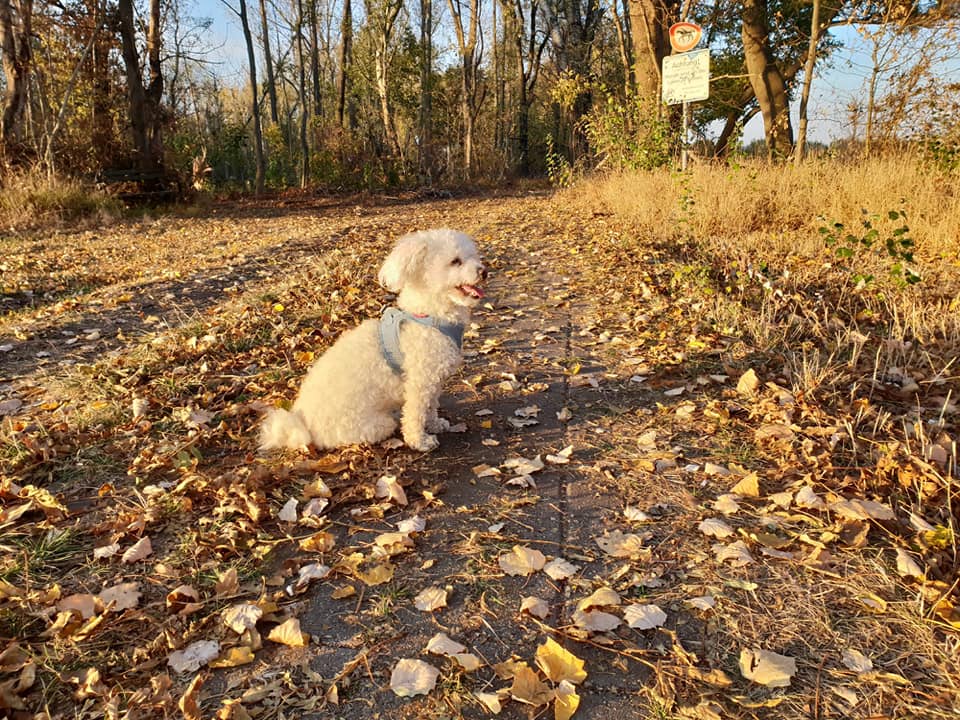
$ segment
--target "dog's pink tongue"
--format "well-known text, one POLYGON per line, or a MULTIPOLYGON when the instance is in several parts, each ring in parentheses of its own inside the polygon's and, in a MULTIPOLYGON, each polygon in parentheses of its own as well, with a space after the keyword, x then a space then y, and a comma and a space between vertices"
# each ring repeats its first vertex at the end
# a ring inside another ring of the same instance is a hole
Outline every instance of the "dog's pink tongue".
POLYGON ((476 286, 470 285, 464 285, 460 286, 463 290, 477 298, 483 298, 485 295, 482 289, 476 286))

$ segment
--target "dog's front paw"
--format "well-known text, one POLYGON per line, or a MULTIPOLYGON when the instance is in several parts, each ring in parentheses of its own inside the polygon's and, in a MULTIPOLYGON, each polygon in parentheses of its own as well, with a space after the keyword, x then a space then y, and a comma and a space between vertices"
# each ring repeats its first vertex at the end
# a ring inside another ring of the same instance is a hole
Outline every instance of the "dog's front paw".
POLYGON ((427 431, 431 433, 443 433, 449 431, 451 425, 449 421, 442 417, 438 417, 433 420, 429 421, 426 426, 427 431))
POLYGON ((405 442, 408 447, 421 452, 429 452, 439 447, 439 442, 435 434, 424 434, 417 438, 405 438, 405 442))

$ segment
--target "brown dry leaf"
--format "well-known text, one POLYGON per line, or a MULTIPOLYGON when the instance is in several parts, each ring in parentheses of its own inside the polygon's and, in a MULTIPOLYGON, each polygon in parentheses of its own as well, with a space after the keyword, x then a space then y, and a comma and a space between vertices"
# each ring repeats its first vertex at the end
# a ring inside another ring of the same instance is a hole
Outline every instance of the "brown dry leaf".
POLYGON ((301 631, 299 619, 292 617, 271 629, 267 636, 267 639, 277 643, 292 647, 305 647, 309 642, 309 635, 301 631))
MULTIPOLYGON (((302 497, 307 500, 314 498, 324 498, 328 499, 332 497, 332 492, 322 478, 317 478, 303 488, 302 497)), ((347 468, 347 464, 338 464, 336 472, 340 471, 347 468)))
POLYGON ((921 580, 925 578, 925 573, 918 563, 915 561, 905 549, 898 547, 896 550, 897 559, 896 564, 898 573, 901 577, 914 578, 921 580))
POLYGON ((377 481, 375 494, 377 498, 385 498, 399 505, 404 506, 408 503, 405 492, 395 476, 383 475, 377 481))
POLYGON ((552 638, 548 638, 544 643, 537 648, 535 660, 537 665, 552 682, 567 681, 574 684, 579 684, 587 677, 587 673, 584 669, 584 661, 564 648, 552 638))
POLYGON ((126 564, 131 564, 142 560, 149 556, 153 552, 151 542, 149 536, 144 536, 122 554, 121 561, 126 564))
POLYGON ((95 668, 89 667, 82 670, 73 672, 65 676, 61 676, 62 680, 78 685, 74 695, 75 699, 82 700, 91 697, 100 697, 108 692, 108 688, 101 680, 101 673, 95 668))
POLYGON ((866 656, 858 650, 851 648, 847 648, 842 651, 841 660, 843 665, 849 669, 859 674, 866 673, 873 670, 873 664, 869 657, 866 656))
POLYGON ((636 559, 640 559, 649 554, 650 550, 643 546, 643 539, 637 534, 626 534, 618 530, 608 532, 602 536, 595 539, 598 546, 607 554, 613 557, 636 559))
POLYGON ((447 606, 447 590, 434 586, 425 589, 418 594, 414 600, 414 604, 416 608, 424 612, 430 612, 447 606))
POLYGON ((502 704, 499 696, 495 693, 481 692, 477 691, 473 694, 479 702, 489 711, 494 714, 499 714, 502 710, 502 704))
POLYGON ((556 689, 554 703, 554 716, 555 720, 569 720, 575 713, 579 707, 580 699, 575 687, 572 683, 566 680, 562 680, 556 689))
POLYGON ((307 552, 312 552, 323 553, 331 551, 335 546, 336 541, 335 537, 331 532, 321 531, 299 541, 299 545, 301 549, 307 552))
POLYGON ((289 498, 277 515, 279 521, 289 523, 295 523, 298 517, 297 512, 298 500, 295 498, 289 498))
POLYGON ((717 544, 712 546, 718 562, 728 562, 734 567, 742 567, 752 563, 754 560, 747 546, 741 539, 729 545, 717 544))
POLYGON ((172 652, 167 659, 168 665, 177 673, 195 672, 208 663, 218 657, 220 650, 219 642, 212 640, 201 640, 192 643, 183 649, 172 652))
POLYGON ((441 632, 436 634, 429 640, 425 650, 430 653, 440 655, 454 655, 462 653, 466 650, 465 646, 451 639, 446 633, 441 632))
POLYGON ((218 597, 234 595, 239 591, 239 582, 236 568, 231 568, 218 576, 218 580, 214 586, 215 591, 218 597))
POLYGON ((181 585, 170 592, 166 597, 166 605, 169 611, 176 614, 187 615, 200 609, 203 605, 199 601, 199 592, 191 586, 187 585, 181 585))
POLYGON ((426 694, 432 691, 436 685, 439 674, 439 670, 425 662, 415 659, 401 659, 393 669, 390 681, 390 688, 395 694, 401 697, 409 697, 421 694, 426 694))
POLYGON ((393 577, 395 568, 390 562, 386 561, 369 569, 369 570, 357 573, 357 577, 369 586, 376 586, 390 581, 393 577))
POLYGON ((885 521, 894 520, 896 516, 892 510, 884 504, 869 500, 853 498, 854 499, 841 500, 830 504, 829 509, 844 518, 856 520, 870 520, 885 521))
POLYGON ((582 611, 578 610, 573 613, 572 618, 573 623, 582 630, 593 632, 606 632, 614 629, 619 626, 622 622, 620 618, 612 614, 600 611, 582 611))
POLYGON ((259 621, 263 614, 263 609, 258 605, 250 603, 239 603, 224 610, 222 615, 224 624, 236 633, 240 634, 249 629, 255 628, 257 621, 259 621))
POLYGON ((566 579, 574 575, 581 568, 560 557, 557 557, 546 564, 543 569, 546 574, 554 580, 558 581, 566 579))
POLYGON ((331 594, 331 598, 336 600, 348 598, 356 594, 356 588, 352 585, 347 584, 334 590, 331 594))
POLYGON ((577 603, 576 609, 583 611, 587 610, 592 607, 617 606, 621 605, 621 599, 618 593, 611 588, 607 587, 601 587, 595 591, 589 596, 581 600, 577 603))
POLYGON ((743 396, 750 396, 754 395, 759 384, 759 380, 754 370, 751 368, 742 374, 738 381, 737 388, 736 386, 737 393, 743 396))
POLYGON ((139 583, 135 582, 121 583, 104 589, 100 592, 98 597, 108 611, 113 612, 120 612, 127 609, 135 608, 139 603, 140 598, 139 583))
POLYGON ((792 676, 796 674, 796 662, 794 658, 759 649, 749 649, 743 648, 740 655, 739 666, 743 677, 754 682, 770 687, 789 687, 792 676))
POLYGON ((723 539, 735 534, 734 529, 721 519, 717 518, 707 518, 698 525, 700 532, 706 535, 720 539, 723 539))
POLYGON ((506 574, 516 576, 521 575, 525 576, 540 570, 545 566, 546 558, 540 551, 516 545, 510 551, 502 554, 499 559, 499 565, 506 574))
POLYGON ((202 674, 197 674, 177 703, 178 707, 183 714, 185 720, 203 720, 200 708, 199 692, 204 682, 204 678, 202 674))
POLYGON ((549 703, 554 694, 549 687, 540 680, 536 672, 524 664, 516 668, 513 677, 513 681, 510 691, 511 697, 520 702, 537 707, 549 703))
POLYGON ((254 652, 249 646, 243 645, 230 648, 227 652, 219 658, 208 663, 209 667, 214 668, 230 668, 244 665, 253 662, 254 658, 254 652))
POLYGON ((624 608, 624 619, 631 628, 642 630, 653 629, 661 626, 667 621, 667 615, 660 607, 654 604, 633 604, 624 608))
POLYGON ((528 596, 522 599, 520 607, 520 613, 526 612, 541 619, 546 618, 549 613, 549 606, 543 599, 533 596, 528 596))
POLYGON ((94 616, 102 607, 99 603, 99 598, 91 594, 74 594, 63 598, 55 605, 60 612, 73 611, 78 612, 84 621, 94 616))
POLYGON ((483 662, 474 653, 455 653, 450 656, 467 672, 472 672, 483 666, 483 662))

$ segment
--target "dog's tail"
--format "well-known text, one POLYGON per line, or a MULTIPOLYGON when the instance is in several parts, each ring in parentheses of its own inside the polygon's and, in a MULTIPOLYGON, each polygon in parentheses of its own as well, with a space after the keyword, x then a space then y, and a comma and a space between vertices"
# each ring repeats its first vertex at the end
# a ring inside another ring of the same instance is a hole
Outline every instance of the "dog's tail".
POLYGON ((265 450, 276 448, 297 448, 309 445, 311 441, 311 435, 301 414, 295 411, 291 412, 280 408, 270 411, 265 418, 261 427, 260 436, 260 449, 265 450))

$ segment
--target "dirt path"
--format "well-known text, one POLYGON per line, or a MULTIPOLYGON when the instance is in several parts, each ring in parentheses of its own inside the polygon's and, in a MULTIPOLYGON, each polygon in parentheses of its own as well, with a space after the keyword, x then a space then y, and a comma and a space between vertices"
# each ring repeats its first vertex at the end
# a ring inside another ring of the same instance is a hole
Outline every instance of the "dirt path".
POLYGON ((918 631, 891 566, 892 552, 868 554, 867 533, 884 538, 891 527, 794 504, 801 490, 827 495, 832 423, 789 391, 779 363, 757 368, 768 384, 744 391, 737 382, 755 359, 701 318, 712 303, 684 250, 649 247, 612 221, 534 192, 436 201, 223 208, 198 218, 166 218, 13 247, 6 262, 18 271, 16 301, 34 298, 0 320, 0 523, 8 553, 1 569, 0 646, 17 647, 0 668, 0 685, 30 667, 38 682, 11 685, 30 711, 74 709, 77 684, 88 699, 84 719, 135 703, 162 717, 199 702, 196 717, 334 717, 346 720, 481 717, 561 717, 577 701, 580 718, 700 717, 818 718, 880 715, 938 718, 916 710, 950 686, 950 638, 918 631), (401 448, 357 447, 323 455, 258 455, 254 442, 263 406, 292 398, 315 353, 388 301, 373 277, 393 239, 413 229, 444 226, 474 234, 493 272, 487 300, 466 338, 464 369, 442 401, 441 412, 462 430, 442 435, 440 449, 424 456, 401 448), (737 662, 744 649, 772 650, 797 663, 789 689, 745 680, 737 662), (402 660, 420 660, 439 671, 434 688, 412 698, 398 696, 391 678, 402 660), (871 653, 881 671, 855 674, 841 657, 844 648, 871 653), (426 650, 439 632, 464 647, 460 659, 426 650), (882 623, 864 623, 864 601, 890 603, 882 623), (396 478, 406 497, 377 498, 375 488, 387 476, 396 478), (171 653, 212 647, 216 655, 180 666, 171 653), (307 644, 270 635, 297 622, 307 644), (305 511, 325 486, 331 493, 319 517, 305 511), (124 591, 122 608, 102 601, 106 589, 124 591), (916 653, 899 649, 890 634, 909 636, 916 653), (70 680, 80 667, 99 674, 70 680), (42 269, 56 267, 56 283, 42 269))

